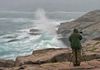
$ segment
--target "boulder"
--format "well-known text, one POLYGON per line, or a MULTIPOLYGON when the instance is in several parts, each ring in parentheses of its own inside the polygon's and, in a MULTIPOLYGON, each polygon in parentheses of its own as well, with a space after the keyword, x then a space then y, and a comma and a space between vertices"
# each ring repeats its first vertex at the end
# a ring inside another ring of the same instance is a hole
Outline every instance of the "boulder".
POLYGON ((0 67, 13 67, 14 65, 14 61, 12 60, 6 60, 0 59, 0 67))
POLYGON ((40 30, 36 29, 30 29, 29 34, 32 35, 40 35, 40 33, 41 35, 40 30))
POLYGON ((38 32, 40 30, 36 29, 30 29, 30 32, 38 32))
POLYGON ((63 61, 67 61, 67 60, 69 57, 68 56, 70 53, 67 48, 62 48, 58 49, 46 49, 42 50, 34 51, 32 55, 24 56, 17 57, 16 60, 15 65, 18 66, 26 64, 40 64, 49 63, 63 61))

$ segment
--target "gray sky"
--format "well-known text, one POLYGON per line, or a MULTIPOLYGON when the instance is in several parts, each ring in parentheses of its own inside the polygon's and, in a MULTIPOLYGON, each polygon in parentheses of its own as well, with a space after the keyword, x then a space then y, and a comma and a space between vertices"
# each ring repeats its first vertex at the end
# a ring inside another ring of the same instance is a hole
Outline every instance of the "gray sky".
POLYGON ((33 11, 37 9, 38 8, 42 8, 48 11, 87 11, 91 10, 100 9, 100 0, 0 0, 0 10, 12 10, 27 11, 33 11))

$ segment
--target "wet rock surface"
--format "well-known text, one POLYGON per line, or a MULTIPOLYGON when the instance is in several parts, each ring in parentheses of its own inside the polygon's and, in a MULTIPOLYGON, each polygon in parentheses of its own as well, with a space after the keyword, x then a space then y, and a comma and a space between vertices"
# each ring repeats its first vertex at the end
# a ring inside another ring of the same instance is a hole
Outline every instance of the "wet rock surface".
POLYGON ((29 34, 32 35, 40 35, 40 33, 41 35, 40 30, 36 29, 30 29, 29 34))

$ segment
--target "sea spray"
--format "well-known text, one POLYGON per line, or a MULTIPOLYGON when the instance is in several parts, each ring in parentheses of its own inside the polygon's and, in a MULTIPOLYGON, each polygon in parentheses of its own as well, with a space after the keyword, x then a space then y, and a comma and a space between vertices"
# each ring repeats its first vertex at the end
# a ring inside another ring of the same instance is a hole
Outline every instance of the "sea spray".
POLYGON ((39 20, 33 22, 35 23, 37 28, 44 32, 46 32, 50 34, 56 34, 56 29, 55 31, 57 24, 57 22, 53 20, 48 19, 46 15, 46 13, 43 9, 39 9, 36 11, 35 18, 39 20))
MULTIPOLYGON (((37 28, 42 31, 43 34, 45 34, 44 37, 45 35, 44 39, 45 37, 46 39, 46 35, 48 36, 47 40, 49 37, 52 39, 52 43, 51 47, 54 48, 56 48, 52 46, 55 45, 57 47, 65 47, 65 46, 61 41, 57 39, 57 35, 58 36, 56 32, 57 31, 57 27, 60 23, 54 20, 48 19, 47 15, 46 17, 46 13, 43 9, 39 9, 37 10, 35 15, 36 19, 39 19, 33 23, 35 23, 37 28)), ((47 48, 49 47, 44 47, 47 48)), ((49 44, 49 43, 48 42, 48 44, 49 44)), ((40 48, 41 48, 41 47, 40 46, 40 48)))

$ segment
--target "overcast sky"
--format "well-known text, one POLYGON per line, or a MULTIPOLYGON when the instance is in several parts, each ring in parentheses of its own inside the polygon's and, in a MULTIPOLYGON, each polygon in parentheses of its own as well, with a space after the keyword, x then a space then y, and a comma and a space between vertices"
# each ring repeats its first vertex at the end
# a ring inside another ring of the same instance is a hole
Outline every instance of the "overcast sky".
POLYGON ((33 11, 37 9, 38 8, 42 8, 48 11, 87 11, 91 10, 100 9, 100 0, 0 0, 0 10, 12 10, 27 11, 33 11))

